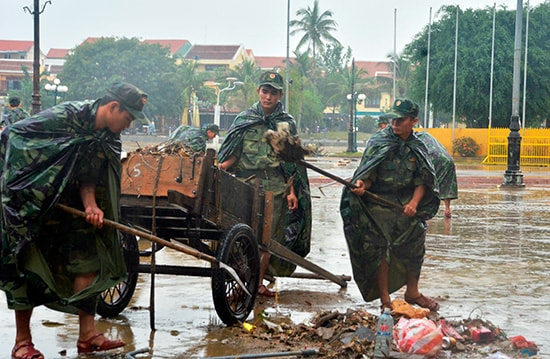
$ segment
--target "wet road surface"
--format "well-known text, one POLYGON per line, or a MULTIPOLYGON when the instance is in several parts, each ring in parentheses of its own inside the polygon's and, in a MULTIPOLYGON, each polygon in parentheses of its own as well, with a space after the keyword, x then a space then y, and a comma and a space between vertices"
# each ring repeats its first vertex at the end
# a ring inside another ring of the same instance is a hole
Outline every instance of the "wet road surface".
MULTIPOLYGON (((440 315, 453 319, 480 317, 498 326, 510 336, 521 335, 539 344, 541 357, 550 357, 550 340, 547 335, 550 324, 550 226, 550 188, 543 183, 550 172, 524 169, 526 188, 522 190, 502 190, 493 185, 501 180, 503 171, 478 167, 459 169, 459 182, 469 183, 459 188, 459 199, 452 202, 453 217, 445 220, 442 209, 429 224, 426 257, 419 288, 426 294, 440 299, 440 315), (464 182, 466 177, 487 178, 483 183, 464 182)), ((225 344, 232 339, 223 337, 223 327, 213 307, 209 278, 156 275, 155 288, 154 333, 150 328, 150 274, 140 274, 138 287, 129 306, 115 319, 98 319, 97 328, 111 337, 118 337, 126 341, 125 353, 144 348, 149 348, 149 354, 140 354, 135 358, 187 358, 239 354, 239 352, 228 352, 225 344)), ((375 314, 379 314, 378 301, 364 303, 353 281, 343 290, 336 284, 323 280, 288 278, 278 278, 275 288, 279 291, 278 300, 259 298, 255 312, 262 311, 279 315, 286 315, 294 322, 306 321, 318 311, 362 307, 375 314)), ((308 259, 332 273, 352 275, 338 210, 341 185, 325 186, 320 192, 318 178, 312 187, 314 224, 312 246, 308 259)), ((77 318, 41 307, 34 310, 32 325, 35 345, 48 358, 76 358, 77 318)), ((6 308, 4 295, 0 295, 0 358, 8 358, 14 339, 13 313, 6 308)), ((157 264, 186 264, 210 266, 184 254, 165 249, 157 254, 157 264)), ((353 172, 354 162, 342 167, 334 161, 317 164, 341 177, 349 177, 353 172)), ((392 298, 403 298, 402 290, 393 294, 392 298)))

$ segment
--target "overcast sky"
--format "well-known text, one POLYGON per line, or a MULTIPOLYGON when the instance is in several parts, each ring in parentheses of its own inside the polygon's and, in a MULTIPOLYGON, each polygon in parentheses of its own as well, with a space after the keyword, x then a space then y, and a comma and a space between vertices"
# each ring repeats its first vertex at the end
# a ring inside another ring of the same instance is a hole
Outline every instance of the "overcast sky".
MULTIPOLYGON (((119 37, 137 37, 143 39, 187 39, 193 44, 242 45, 252 50, 256 56, 286 56, 287 0, 87 0, 51 0, 40 17, 41 49, 46 54, 50 48, 73 48, 88 37, 114 36, 119 37)), ((338 27, 334 35, 345 47, 350 46, 356 60, 384 61, 394 47, 394 13, 396 20, 396 48, 398 53, 429 23, 431 7, 434 21, 437 11, 443 5, 458 5, 462 8, 484 8, 493 6, 496 1, 482 0, 318 0, 321 11, 331 10, 338 27)), ((0 39, 19 40, 33 40, 33 17, 23 10, 23 6, 33 7, 33 0, 1 0, 0 39)), ((313 0, 290 0, 290 18, 294 20, 297 9, 313 6, 313 0)), ((497 7, 503 5, 510 9, 516 9, 517 0, 498 0, 497 7)), ((290 36, 290 51, 291 57, 300 36, 290 36)), ((530 0, 531 7, 540 4, 544 0, 530 0)), ((46 1, 40 0, 41 6, 46 1)))

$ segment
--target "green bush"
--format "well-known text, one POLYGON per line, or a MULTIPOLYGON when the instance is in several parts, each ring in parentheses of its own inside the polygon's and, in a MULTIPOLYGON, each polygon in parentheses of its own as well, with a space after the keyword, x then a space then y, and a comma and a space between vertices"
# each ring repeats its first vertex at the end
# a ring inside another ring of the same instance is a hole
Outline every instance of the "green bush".
POLYGON ((480 146, 475 142, 473 138, 469 137, 461 137, 454 140, 452 146, 453 154, 457 153, 460 157, 474 157, 479 149, 480 146))

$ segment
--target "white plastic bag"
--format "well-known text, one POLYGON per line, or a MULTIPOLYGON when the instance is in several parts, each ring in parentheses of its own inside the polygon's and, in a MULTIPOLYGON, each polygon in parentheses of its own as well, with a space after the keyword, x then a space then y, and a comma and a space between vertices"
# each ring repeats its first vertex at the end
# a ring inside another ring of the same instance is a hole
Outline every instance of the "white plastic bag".
POLYGON ((393 336, 399 349, 403 352, 411 354, 415 354, 424 355, 430 357, 435 357, 441 349, 443 336, 440 327, 438 326, 432 321, 428 319, 407 319, 402 317, 398 322, 394 328, 393 336))

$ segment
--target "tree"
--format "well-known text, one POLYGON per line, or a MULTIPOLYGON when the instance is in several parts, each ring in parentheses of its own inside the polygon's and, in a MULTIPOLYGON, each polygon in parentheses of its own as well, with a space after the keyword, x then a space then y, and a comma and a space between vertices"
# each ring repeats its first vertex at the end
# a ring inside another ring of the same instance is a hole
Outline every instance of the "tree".
MULTIPOLYGON (((456 115, 470 127, 488 127, 489 93, 490 93, 493 8, 489 7, 479 10, 459 10, 459 26, 457 60, 456 115)), ((434 112, 440 114, 447 114, 451 111, 453 100, 455 36, 456 28, 456 6, 444 6, 438 12, 439 20, 432 25, 430 56, 429 101, 434 112)), ((550 3, 546 2, 533 9, 531 13, 529 36, 529 58, 527 82, 528 101, 526 108, 526 116, 534 126, 540 124, 542 117, 550 111, 550 83, 546 75, 550 65, 548 59, 549 47, 547 39, 549 28, 546 20, 550 13, 550 3)), ((492 127, 508 127, 511 117, 512 85, 515 25, 515 12, 501 7, 496 13, 493 85, 492 127)), ((409 56, 414 67, 409 88, 411 97, 415 99, 424 99, 425 92, 427 48, 427 27, 407 45, 404 54, 409 56)))
POLYGON ((290 21, 289 25, 295 29, 290 32, 290 35, 294 35, 300 33, 304 33, 297 46, 296 50, 299 50, 307 44, 307 49, 312 51, 312 56, 315 60, 317 53, 317 49, 323 50, 325 46, 324 41, 336 44, 340 44, 338 40, 330 33, 336 30, 337 24, 332 18, 333 14, 329 9, 321 13, 319 7, 318 0, 314 0, 313 8, 307 7, 307 9, 299 9, 295 15, 302 18, 290 21))
MULTIPOLYGON (((403 98, 408 97, 408 87, 412 69, 410 60, 407 55, 394 53, 393 52, 387 55, 387 59, 393 64, 395 64, 396 97, 403 98)), ((393 84, 392 78, 387 80, 385 90, 392 90, 393 84)))
POLYGON ((179 76, 175 62, 170 56, 169 50, 157 44, 142 43, 136 38, 128 39, 102 38, 94 42, 80 45, 68 56, 62 71, 59 76, 62 82, 69 87, 66 99, 91 99, 100 97, 113 82, 120 81, 132 83, 148 93, 148 103, 145 110, 149 117, 157 117, 180 118, 184 105, 181 97, 184 87, 181 76, 179 76))
POLYGON ((234 101, 233 103, 240 108, 247 108, 257 101, 258 97, 256 90, 257 90, 257 83, 262 71, 253 60, 245 59, 235 69, 230 71, 230 76, 236 77, 240 81, 245 83, 234 90, 235 94, 240 94, 243 96, 231 96, 234 101))

